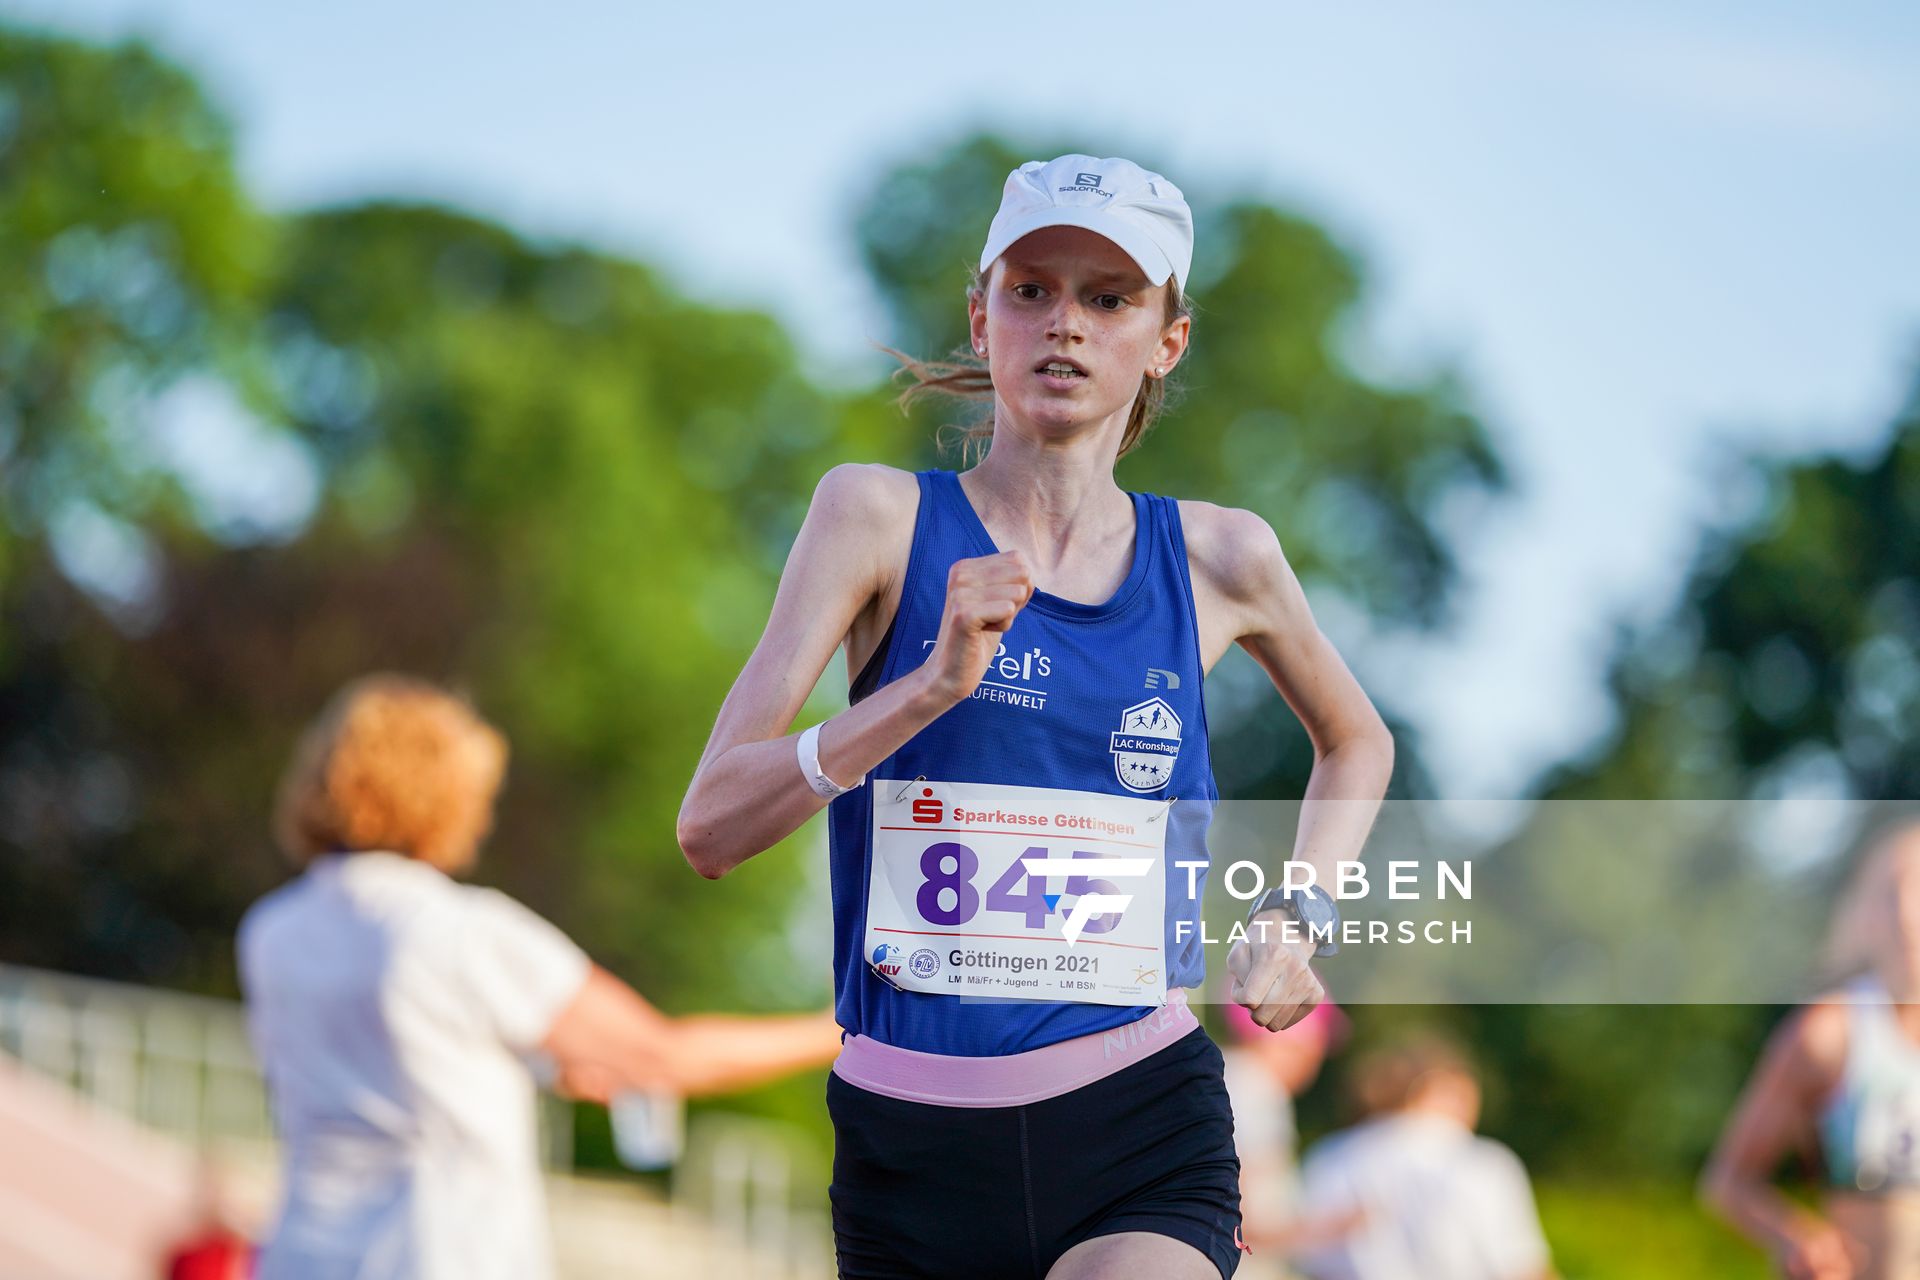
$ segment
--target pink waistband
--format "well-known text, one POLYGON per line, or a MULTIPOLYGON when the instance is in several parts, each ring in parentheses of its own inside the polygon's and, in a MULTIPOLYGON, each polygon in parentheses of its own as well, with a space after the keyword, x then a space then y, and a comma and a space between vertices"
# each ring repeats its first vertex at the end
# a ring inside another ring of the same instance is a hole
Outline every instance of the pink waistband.
POLYGON ((1165 1048, 1199 1025, 1187 1003, 1185 989, 1169 990, 1169 1002, 1132 1023, 1016 1054, 993 1057, 968 1057, 934 1054, 890 1046, 858 1034, 847 1036, 833 1072, 849 1084, 896 1099, 954 1107, 996 1107, 1021 1105, 1054 1097, 1106 1077, 1165 1048))

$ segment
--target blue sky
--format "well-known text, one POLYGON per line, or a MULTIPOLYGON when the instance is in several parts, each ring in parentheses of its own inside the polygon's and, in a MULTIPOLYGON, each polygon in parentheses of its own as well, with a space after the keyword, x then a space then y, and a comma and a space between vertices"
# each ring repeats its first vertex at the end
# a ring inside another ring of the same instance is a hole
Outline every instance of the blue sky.
POLYGON ((1920 9, 1905 4, 1298 5, 1053 4, 779 6, 450 3, 264 5, 225 0, 0 0, 0 14, 96 36, 143 32, 200 71, 240 123, 242 165, 256 193, 277 208, 384 193, 452 200, 533 231, 583 238, 646 257, 700 296, 767 307, 789 321, 825 378, 861 374, 883 323, 852 252, 847 203, 877 167, 981 125, 1051 134, 1081 128, 1096 154, 1124 147, 1157 161, 1195 197, 1263 193, 1322 220, 1369 265, 1366 359, 1388 373, 1444 357, 1463 368, 1515 471, 1522 492, 1461 546, 1469 577, 1458 633, 1411 650, 1330 609, 1326 624, 1372 685, 1417 716, 1451 795, 1503 796, 1604 726, 1599 649, 1613 617, 1655 613, 1670 599, 1697 526, 1729 501, 1709 480, 1718 450, 1864 446, 1884 425, 1920 354, 1920 9))

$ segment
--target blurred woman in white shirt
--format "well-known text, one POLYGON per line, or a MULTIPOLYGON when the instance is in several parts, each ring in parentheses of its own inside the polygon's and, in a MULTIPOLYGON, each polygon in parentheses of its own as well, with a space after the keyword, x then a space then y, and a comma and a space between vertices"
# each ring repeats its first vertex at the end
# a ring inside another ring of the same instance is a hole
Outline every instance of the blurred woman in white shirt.
POLYGON ((452 877, 470 869, 486 832, 507 756, 505 739, 463 702, 423 681, 381 674, 343 689, 301 741, 281 787, 275 822, 279 843, 304 874, 252 906, 242 923, 237 946, 252 1035, 286 1153, 281 1216, 261 1256, 261 1280, 378 1280, 383 1277, 540 1280, 553 1272, 537 1155, 533 1055, 547 1055, 565 1092, 599 1102, 628 1089, 717 1092, 831 1060, 840 1043, 830 1015, 668 1018, 593 962, 558 929, 499 891, 459 884, 452 877))

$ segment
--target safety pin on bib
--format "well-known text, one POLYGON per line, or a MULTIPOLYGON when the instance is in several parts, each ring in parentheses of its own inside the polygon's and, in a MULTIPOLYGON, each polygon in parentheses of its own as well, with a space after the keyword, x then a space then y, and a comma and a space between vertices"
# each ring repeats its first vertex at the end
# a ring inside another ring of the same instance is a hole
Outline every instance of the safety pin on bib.
POLYGON ((882 971, 876 963, 869 959, 868 966, 871 973, 885 984, 895 990, 905 992, 906 988, 901 987, 894 979, 882 971))
MULTIPOLYGON (((881 981, 896 991, 906 992, 907 988, 903 987, 887 974, 881 971, 880 967, 872 958, 868 958, 867 963, 870 972, 881 981)), ((894 804, 904 800, 913 787, 926 781, 925 775, 919 775, 902 786, 893 798, 894 804)))
POLYGON ((1175 796, 1169 798, 1162 809, 1144 821, 1147 823, 1156 823, 1166 816, 1179 798, 1175 796))

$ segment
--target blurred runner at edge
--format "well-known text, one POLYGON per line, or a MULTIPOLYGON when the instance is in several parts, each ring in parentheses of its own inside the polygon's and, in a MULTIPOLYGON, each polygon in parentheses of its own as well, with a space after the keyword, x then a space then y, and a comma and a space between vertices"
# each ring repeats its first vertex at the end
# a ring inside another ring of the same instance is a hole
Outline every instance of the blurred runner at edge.
POLYGON ((302 739, 281 785, 276 816, 277 839, 303 875, 255 903, 242 922, 237 947, 251 1028, 285 1149, 285 1187, 279 1220, 260 1256, 261 1280, 432 1278, 539 1280, 553 1271, 536 1144, 535 1088, 528 1055, 547 1054, 563 1091, 598 1102, 627 1089, 665 1089, 692 1094, 740 1087, 832 1059, 840 1039, 829 1015, 669 1018, 595 964, 558 929, 503 893, 454 882, 474 864, 504 769, 506 740, 462 702, 425 681, 378 674, 347 685, 302 739))
POLYGON ((1315 1145, 1303 1163, 1298 1268, 1313 1280, 1550 1280, 1553 1272, 1525 1169, 1507 1146, 1474 1133, 1481 1104, 1481 1090, 1465 1055, 1446 1039, 1424 1033, 1363 1056, 1354 1068, 1353 1087, 1364 1121, 1315 1145))
POLYGON ((1781 1274, 1800 1280, 1911 1280, 1920 1274, 1920 1002, 1920 824, 1910 819, 1878 832, 1834 911, 1828 942, 1829 968, 1842 983, 1791 1015, 1776 1029, 1736 1107, 1702 1178, 1705 1202, 1770 1254, 1781 1274), (1814 1160, 1824 1172, 1825 1189, 1818 1212, 1789 1199, 1770 1183, 1782 1160, 1792 1153, 1814 1160))

